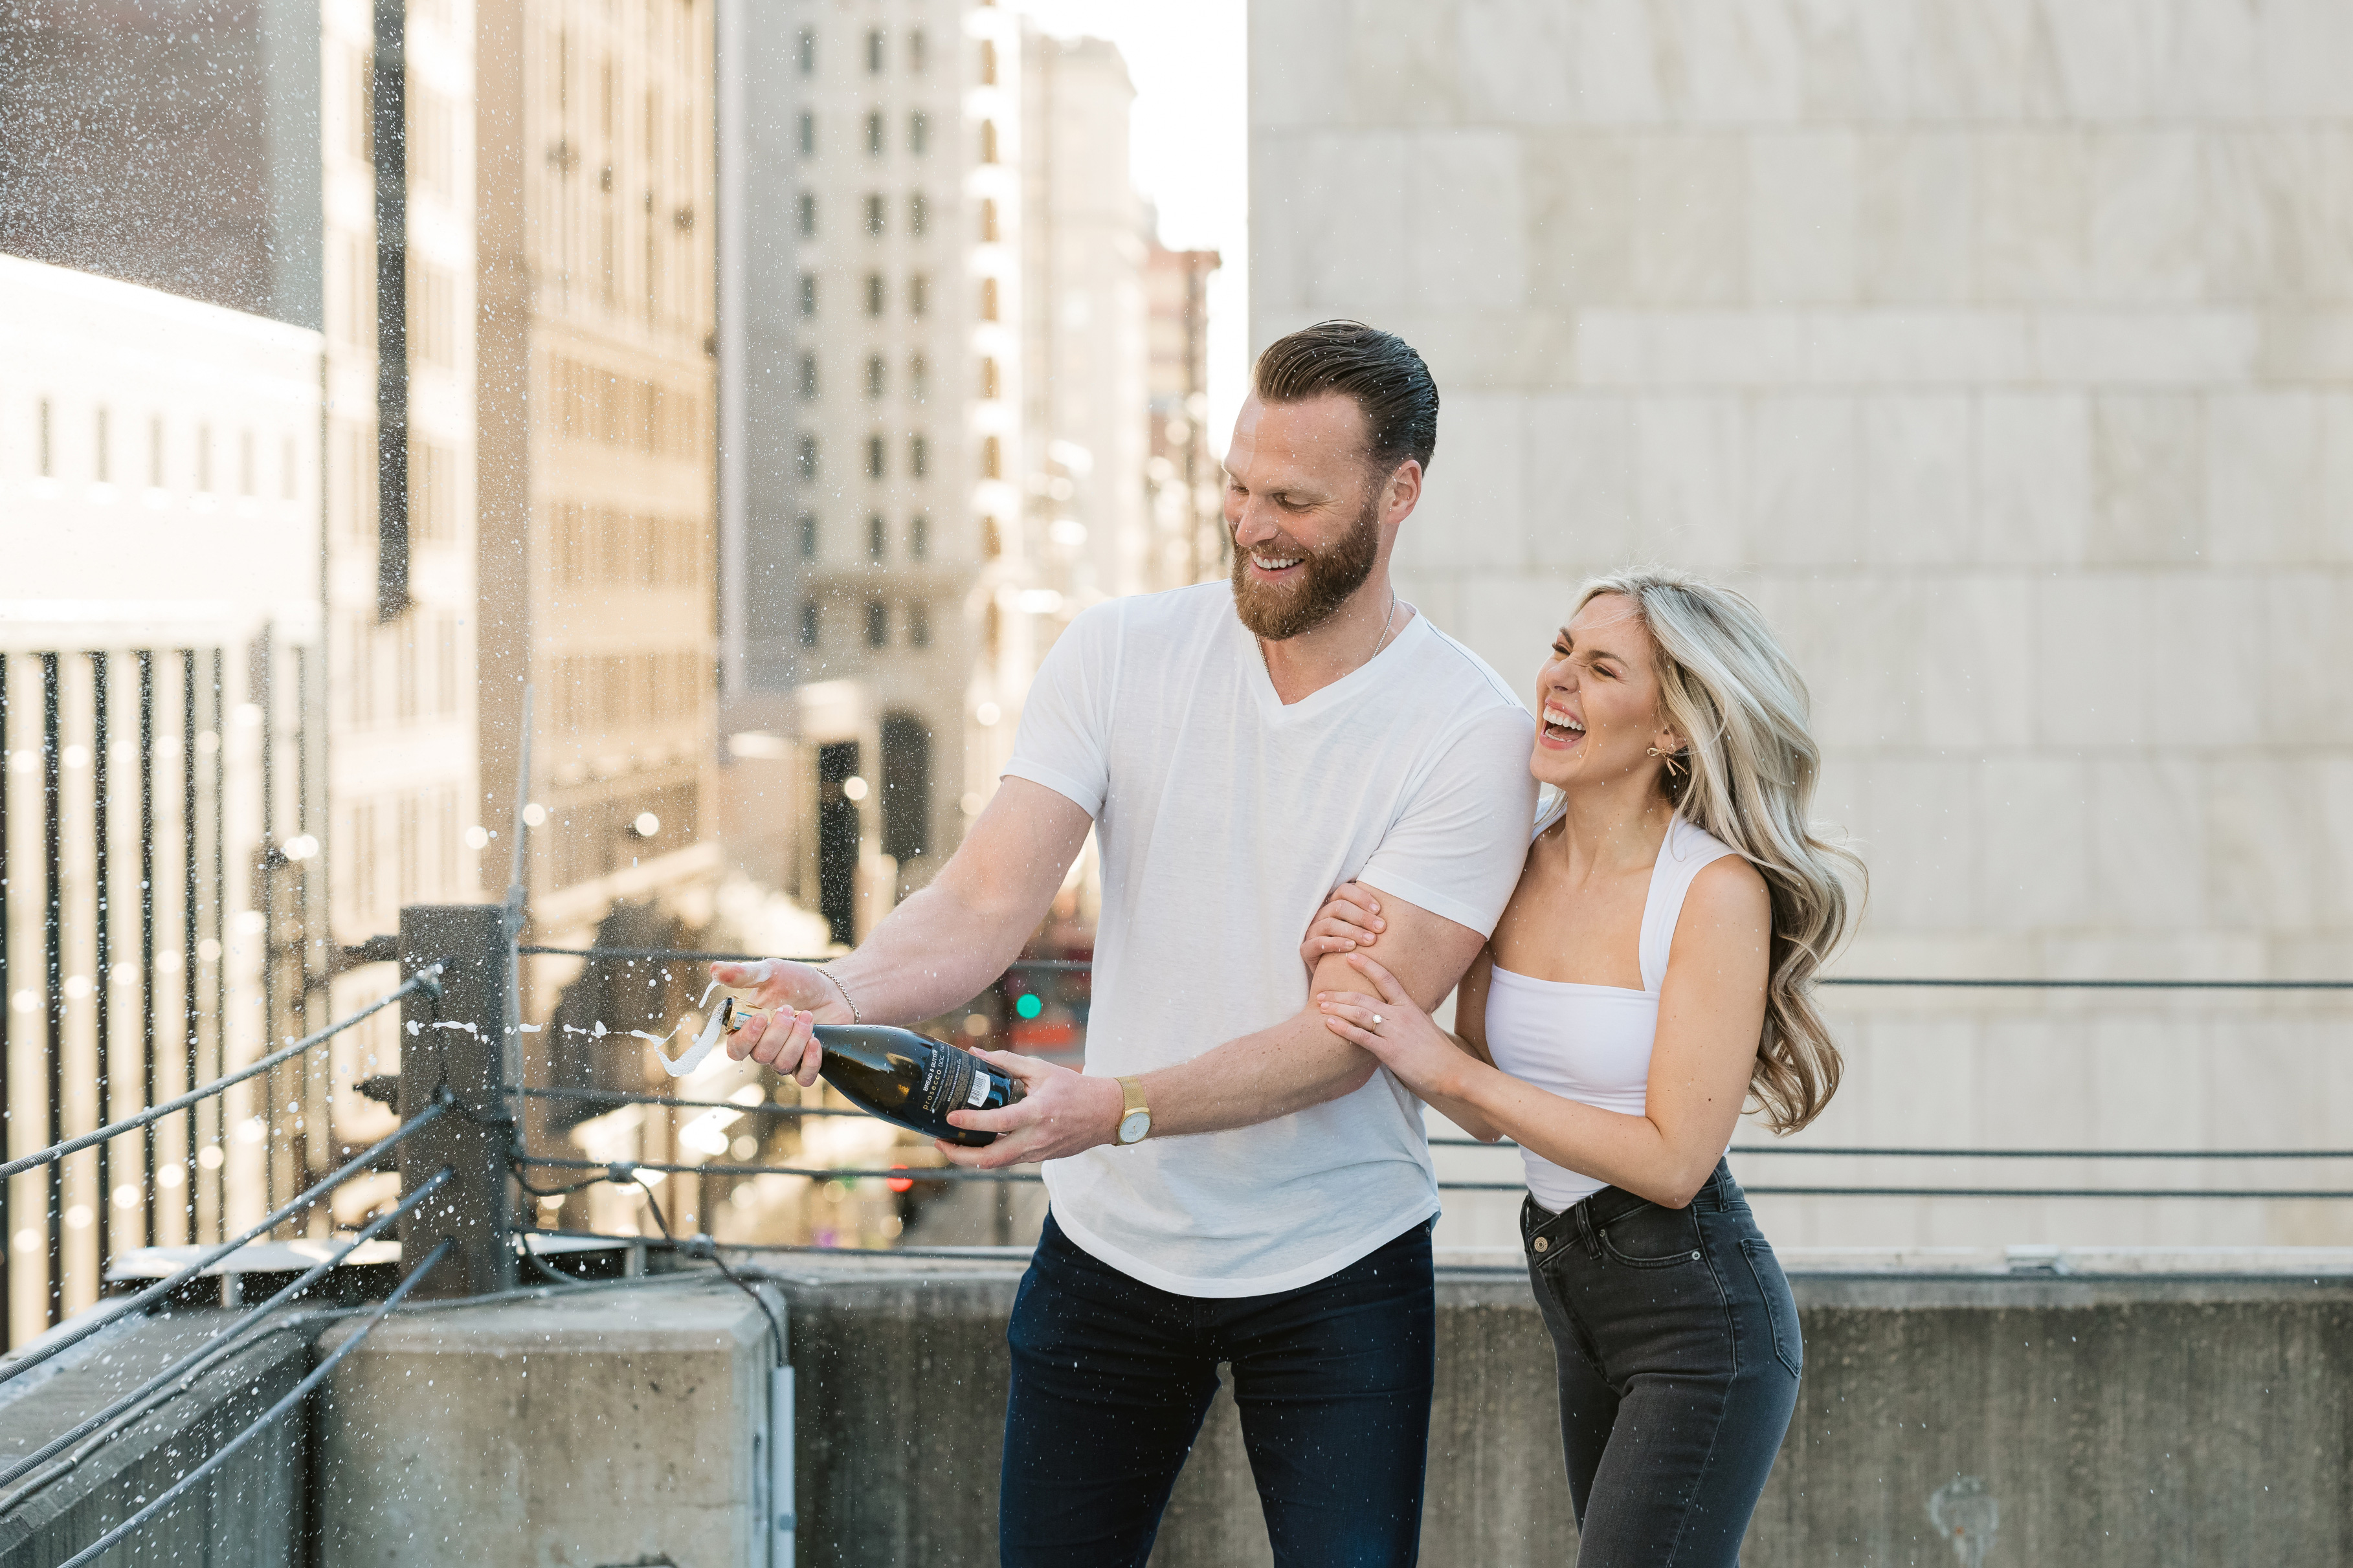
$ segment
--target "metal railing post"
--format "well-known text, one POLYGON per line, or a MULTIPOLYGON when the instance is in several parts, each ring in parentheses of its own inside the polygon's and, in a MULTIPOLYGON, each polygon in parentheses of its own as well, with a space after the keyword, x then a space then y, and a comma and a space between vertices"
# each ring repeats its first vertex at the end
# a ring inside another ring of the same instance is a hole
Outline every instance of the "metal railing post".
POLYGON ((400 1225, 404 1268, 417 1269, 446 1238, 456 1247, 417 1286, 420 1299, 471 1295, 512 1289, 517 1272, 512 1241, 511 1160, 514 1128, 506 1091, 510 1081, 509 988, 511 984, 506 910, 498 905, 405 907, 400 916, 400 957, 404 976, 437 962, 443 965, 440 997, 412 995, 403 1003, 399 1113, 405 1121, 446 1100, 448 1111, 401 1147, 402 1197, 407 1198, 446 1166, 453 1175, 400 1225))

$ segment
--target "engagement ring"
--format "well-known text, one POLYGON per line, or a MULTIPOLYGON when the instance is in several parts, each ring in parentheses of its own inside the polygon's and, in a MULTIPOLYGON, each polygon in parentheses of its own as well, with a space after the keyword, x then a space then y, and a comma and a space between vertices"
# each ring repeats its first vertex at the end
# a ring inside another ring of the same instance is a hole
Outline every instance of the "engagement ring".
POLYGON ((1376 1014, 1371 1016, 1371 1022, 1373 1026, 1377 1026, 1381 1025, 1384 1020, 1380 1015, 1376 1014))

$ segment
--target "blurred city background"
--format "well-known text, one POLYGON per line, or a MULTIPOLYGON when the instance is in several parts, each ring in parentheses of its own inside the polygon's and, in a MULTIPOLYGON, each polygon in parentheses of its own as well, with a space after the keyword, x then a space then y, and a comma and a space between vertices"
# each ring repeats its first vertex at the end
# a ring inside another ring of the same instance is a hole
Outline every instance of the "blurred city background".
MULTIPOLYGON (((896 0, 11 0, 0 13, 0 1076, 8 1155, 36 1151, 255 1059, 389 989, 400 910, 525 894, 531 946, 821 954, 849 944, 939 867, 994 788, 1039 658, 1086 605, 1225 575, 1219 462, 1250 352, 1299 324, 1349 314, 1398 331, 1430 359, 1445 402, 1427 498, 1399 547, 1403 594, 1525 689, 1582 575, 1640 559, 1715 572, 1759 598, 1809 675, 1829 760, 1820 816, 1861 841, 1874 893, 1841 979, 2339 981, 2353 964, 2353 10, 2329 3, 1665 5, 1632 0, 1310 0, 1191 6, 896 0)), ((1847 1088, 1790 1152, 1735 1159, 1752 1184, 2206 1190, 2250 1180, 2244 1162, 2076 1155, 2319 1151, 2353 1143, 2345 992, 2087 988, 1840 987, 1847 1088), (2069 1150, 2000 1164, 1805 1149, 2069 1150)), ((402 1037, 390 1011, 203 1107, 5 1183, 6 1334, 18 1342, 96 1300, 110 1260, 227 1237, 392 1129, 402 1037)), ((596 1161, 911 1167, 897 1180, 647 1173, 672 1223, 733 1241, 849 1247, 1028 1241, 1038 1191, 923 1181, 930 1148, 879 1122, 534 1100, 534 1144, 596 1161)), ((1788 1247, 2353 1245, 2346 1204, 2326 1197, 1861 1195, 1760 1195, 1765 1228, 1788 1247)), ((522 961, 527 1083, 753 1105, 793 1091, 723 1059, 675 1089, 637 1037, 698 1024, 699 963, 554 954, 522 961)), ((929 1027, 965 1041, 1083 1061, 1091 856, 1012 976, 929 1027)), ((644 1188, 604 1183, 525 1211, 551 1231, 647 1232, 644 1188)), ((1513 1194, 1451 1192, 1441 1246, 1510 1245, 1513 1194)), ((398 1200, 393 1170, 350 1182, 289 1234, 347 1230, 398 1200)), ((2340 1183, 2342 1163, 2266 1158, 2253 1183, 2291 1194, 2340 1183)), ((1442 1174, 1510 1184, 1512 1155, 1446 1145, 1442 1174)))

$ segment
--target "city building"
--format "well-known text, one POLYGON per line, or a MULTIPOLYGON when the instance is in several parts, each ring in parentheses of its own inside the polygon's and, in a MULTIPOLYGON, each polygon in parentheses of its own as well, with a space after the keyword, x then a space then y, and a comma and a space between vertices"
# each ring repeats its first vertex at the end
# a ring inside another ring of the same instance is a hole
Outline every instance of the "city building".
POLYGON ((543 939, 585 938, 617 903, 656 904, 702 924, 710 919, 719 865, 709 805, 714 763, 715 592, 713 36, 711 11, 668 0, 479 0, 476 99, 477 339, 479 782, 468 823, 486 847, 480 891, 496 897, 508 879, 526 688, 533 700, 526 801, 531 923, 543 939))
POLYGON ((723 402, 723 487, 726 791, 732 863, 823 915, 844 943, 934 872, 994 789, 1035 663, 1066 619, 1096 596, 1144 587, 1146 397, 1140 212, 1126 175, 1126 73, 1108 46, 1043 39, 1009 8, 927 0, 887 12, 809 3, 723 57, 722 175, 741 224, 721 242, 743 297, 721 320, 723 402))
MULTIPOLYGON (((1341 0, 1301 0, 1251 11, 1252 342, 1337 314, 1394 328, 1428 357, 1445 402, 1428 491, 1400 545, 1401 590, 1525 690, 1581 576, 1633 560, 1684 563, 1742 587, 1770 614, 1810 683, 1827 764, 1817 813, 1861 839, 1874 889, 1847 976, 2338 978, 2353 973, 2353 701, 2329 672, 2353 666, 2344 473, 2353 372, 2336 331, 2348 284, 2340 179, 2325 172, 2353 125, 2341 21, 2328 7, 2202 8, 2195 22, 2065 5, 2010 13, 1961 0, 1754 6, 1732 14, 1609 5, 1493 8, 1440 0, 1381 30, 1341 0)), ((2328 994, 1831 989, 1849 1065, 1841 1096, 1795 1146, 2210 1149, 2342 1148, 2353 1111, 2335 1056, 2348 1012, 2328 994)), ((2343 1244, 2353 1212, 2327 1201, 1760 1196, 1766 1228, 1784 1244, 2343 1244)), ((2284 1185, 2281 1166, 2000 1162, 1734 1158, 1746 1181, 1911 1186, 2284 1185)), ((1508 1212, 1452 1204, 1440 1237, 1514 1242, 1508 1212)))
MULTIPOLYGON (((0 1099, 6 1155, 21 1155, 117 1119, 248 1062, 319 1020, 318 990, 332 963, 321 846, 330 828, 324 792, 326 661, 318 597, 322 337, 314 330, 80 271, 0 255, 0 1099)), ((315 1057, 239 1085, 198 1110, 0 1183, 0 1344, 18 1344, 99 1298, 102 1261, 132 1247, 216 1239, 257 1219, 341 1158, 328 1129, 324 1062, 315 1057)))
POLYGON ((1150 588, 1171 587, 1223 576, 1229 568, 1229 536, 1223 521, 1222 453, 1207 421, 1208 278, 1221 264, 1215 250, 1172 250, 1155 242, 1147 251, 1145 274, 1147 305, 1147 374, 1150 412, 1146 489, 1150 524, 1146 573, 1150 588))

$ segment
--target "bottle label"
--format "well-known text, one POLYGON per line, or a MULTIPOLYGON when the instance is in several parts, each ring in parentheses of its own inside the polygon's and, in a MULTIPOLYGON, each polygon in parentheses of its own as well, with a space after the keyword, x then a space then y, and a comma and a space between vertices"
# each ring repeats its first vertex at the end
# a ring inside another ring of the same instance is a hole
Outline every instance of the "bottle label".
POLYGON ((963 1106, 977 1074, 975 1058, 958 1048, 944 1046, 935 1047, 923 1091, 923 1111, 932 1121, 943 1121, 949 1111, 963 1106))
POLYGON ((995 1087, 995 1079, 986 1071, 976 1071, 966 1104, 972 1108, 981 1108, 995 1087))

